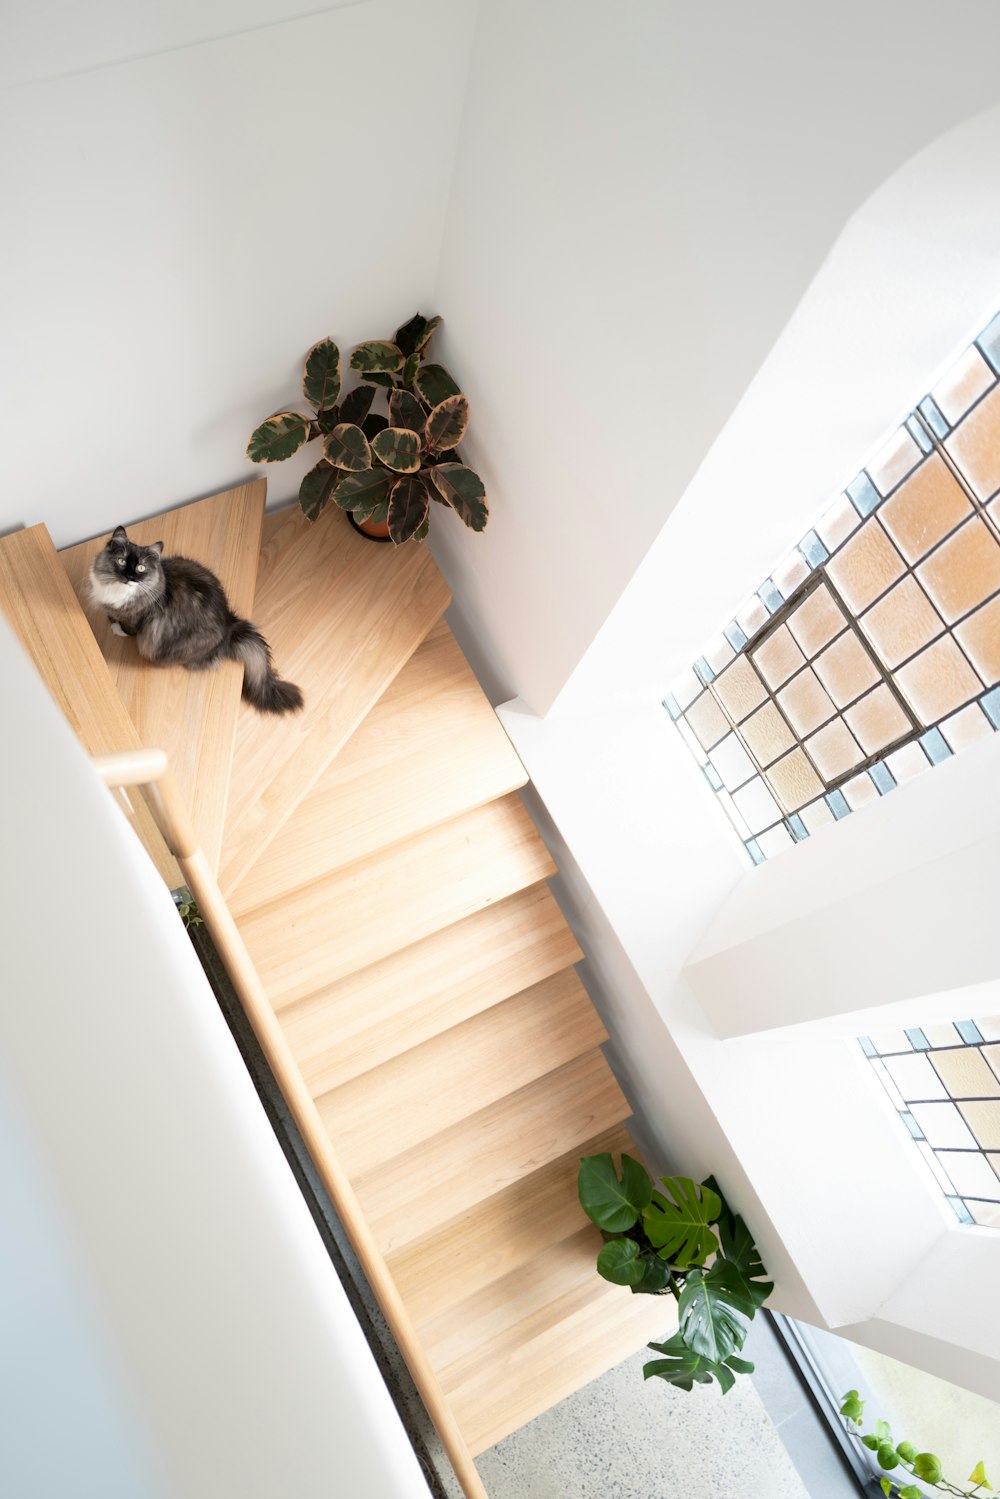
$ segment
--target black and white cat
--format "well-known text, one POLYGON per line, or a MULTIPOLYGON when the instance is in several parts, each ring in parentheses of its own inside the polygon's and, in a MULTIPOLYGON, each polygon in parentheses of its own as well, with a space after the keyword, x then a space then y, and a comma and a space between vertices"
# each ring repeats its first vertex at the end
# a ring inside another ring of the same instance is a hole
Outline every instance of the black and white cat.
POLYGON ((250 622, 237 616, 230 608, 222 583, 209 569, 183 556, 162 556, 163 542, 141 547, 130 540, 124 527, 118 526, 89 569, 91 593, 95 603, 106 611, 115 634, 134 636, 141 656, 153 663, 181 665, 190 670, 210 669, 229 658, 244 664, 243 698, 260 712, 282 714, 300 709, 304 703, 299 687, 275 675, 267 642, 250 622))

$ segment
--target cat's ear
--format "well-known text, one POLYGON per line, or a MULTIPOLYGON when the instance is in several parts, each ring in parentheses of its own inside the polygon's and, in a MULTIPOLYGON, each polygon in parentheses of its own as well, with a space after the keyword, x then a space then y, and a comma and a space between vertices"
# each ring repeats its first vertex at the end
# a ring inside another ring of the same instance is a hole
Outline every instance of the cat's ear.
POLYGON ((153 552, 158 556, 162 554, 164 546, 164 542, 159 540, 146 547, 145 550, 153 552))
POLYGON ((115 528, 112 534, 111 540, 121 542, 127 541, 127 533, 125 527, 120 525, 115 528))

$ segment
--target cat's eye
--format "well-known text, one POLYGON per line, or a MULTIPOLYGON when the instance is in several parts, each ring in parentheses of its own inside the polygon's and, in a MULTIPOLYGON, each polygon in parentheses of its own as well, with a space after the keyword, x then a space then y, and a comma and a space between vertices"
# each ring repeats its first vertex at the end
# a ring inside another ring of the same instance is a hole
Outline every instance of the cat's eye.
POLYGON ((121 557, 116 560, 116 564, 120 569, 125 567, 125 557, 121 557))
POLYGON ((143 573, 147 570, 144 564, 137 564, 136 571, 139 573, 143 573))

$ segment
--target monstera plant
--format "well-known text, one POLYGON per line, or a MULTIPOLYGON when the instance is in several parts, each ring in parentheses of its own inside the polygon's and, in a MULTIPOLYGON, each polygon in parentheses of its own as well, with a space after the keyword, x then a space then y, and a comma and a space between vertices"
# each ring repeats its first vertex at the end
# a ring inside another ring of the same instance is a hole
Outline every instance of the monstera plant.
POLYGON ((717 1378, 724 1394, 733 1386, 736 1374, 753 1372, 753 1364, 739 1356, 751 1321, 773 1289, 745 1221, 729 1209, 713 1177, 700 1184, 686 1177, 661 1177, 659 1192, 642 1164, 623 1153, 620 1178, 610 1152, 582 1158, 578 1178, 579 1199, 585 1212, 601 1231, 605 1242, 597 1258, 597 1271, 607 1280, 639 1294, 672 1295, 678 1302, 678 1331, 665 1342, 648 1345, 662 1356, 643 1365, 645 1378, 658 1377, 686 1391, 717 1378))
POLYGON ((332 498, 369 535, 387 534, 396 545, 427 537, 433 501, 452 508, 472 531, 482 531, 489 517, 485 489, 478 475, 463 463, 457 450, 469 427, 469 403, 443 365, 426 362, 430 341, 442 318, 416 315, 398 329, 391 340, 360 343, 349 359, 359 383, 344 394, 341 353, 333 339, 323 339, 308 350, 301 389, 313 412, 282 410, 261 423, 251 436, 246 455, 258 464, 286 460, 312 439, 320 438, 324 455, 302 480, 298 499, 306 516, 314 522, 332 498), (385 412, 372 410, 378 396, 385 412))

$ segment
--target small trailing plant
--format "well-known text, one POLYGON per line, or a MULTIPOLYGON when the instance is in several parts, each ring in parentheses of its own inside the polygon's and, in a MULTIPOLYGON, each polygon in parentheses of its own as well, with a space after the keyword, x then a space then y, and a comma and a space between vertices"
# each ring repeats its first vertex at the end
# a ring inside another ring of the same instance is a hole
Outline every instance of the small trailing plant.
POLYGON ((889 1425, 885 1420, 877 1420, 872 1431, 864 1432, 863 1402, 857 1390, 850 1390, 843 1396, 840 1412, 849 1434, 874 1453, 879 1466, 884 1471, 879 1482, 886 1499, 926 1499, 926 1486, 948 1495, 966 1499, 994 1492, 987 1478, 983 1462, 978 1462, 967 1480, 969 1487, 955 1485, 943 1476, 941 1462, 935 1454, 921 1451, 910 1441, 894 1442, 889 1425), (921 1484, 900 1481, 897 1469, 902 1469, 906 1475, 919 1479, 921 1484))
POLYGON ((644 1365, 644 1377, 658 1377, 686 1391, 717 1379, 724 1394, 732 1388, 736 1374, 753 1372, 753 1363, 740 1357, 750 1322, 773 1289, 745 1221, 729 1209, 713 1177, 700 1184, 686 1177, 660 1177, 661 1193, 641 1163, 623 1153, 619 1178, 610 1152, 582 1158, 577 1181, 582 1209, 601 1231, 605 1242, 597 1258, 597 1269, 604 1278, 637 1294, 671 1295, 678 1301, 678 1331, 664 1343, 650 1343, 649 1348, 663 1356, 644 1365))
POLYGON ((183 887, 174 893, 175 904, 186 929, 203 925, 203 920, 193 896, 187 887, 183 887))
POLYGON ((324 456, 301 482, 299 500, 306 517, 315 522, 331 499, 358 522, 385 523, 395 545, 427 537, 432 501, 451 507, 472 531, 483 531, 489 517, 485 489, 478 475, 461 461, 457 448, 469 428, 469 403, 448 371, 440 364, 426 362, 430 341, 442 320, 417 314, 397 330, 391 341, 375 340, 360 344, 350 356, 350 369, 358 374, 359 384, 342 395, 342 362, 339 348, 330 337, 315 344, 306 355, 301 389, 314 412, 280 411, 259 424, 250 439, 246 455, 257 464, 284 461, 313 439, 321 438, 324 456), (371 410, 379 392, 384 392, 385 413, 371 410))

